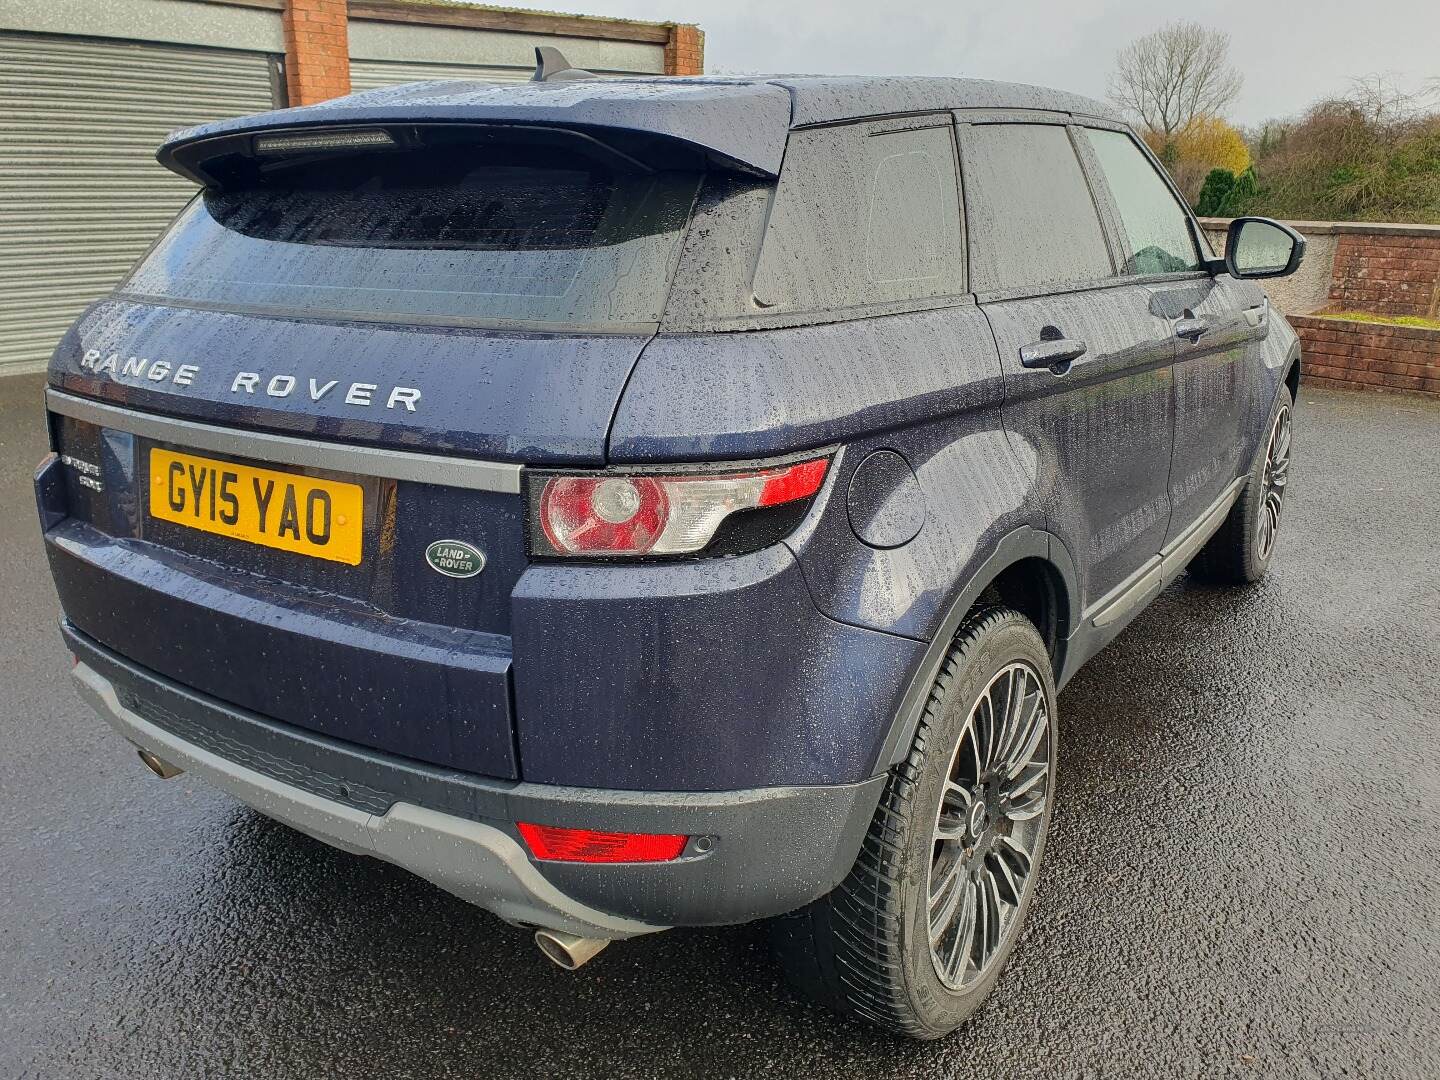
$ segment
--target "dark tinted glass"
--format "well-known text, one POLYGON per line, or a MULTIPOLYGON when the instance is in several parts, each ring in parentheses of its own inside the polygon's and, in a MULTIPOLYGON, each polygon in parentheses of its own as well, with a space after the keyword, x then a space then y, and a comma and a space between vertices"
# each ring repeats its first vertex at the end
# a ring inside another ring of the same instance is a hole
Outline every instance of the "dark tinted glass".
POLYGON ((979 292, 1009 291, 1087 282, 1110 277, 1113 271, 1096 207, 1066 130, 1059 125, 970 125, 962 135, 967 221, 970 238, 972 287, 979 292))
POLYGON ((790 138, 754 281, 754 296, 763 307, 781 310, 832 310, 873 303, 921 299, 963 292, 963 254, 953 134, 949 121, 897 127, 896 123, 855 125, 794 132, 790 138))
POLYGON ((130 294, 306 313, 577 324, 659 321, 675 253, 698 183, 698 174, 621 172, 552 147, 508 146, 487 143, 316 161, 278 170, 269 180, 238 191, 207 192, 187 210, 121 290, 130 294))
POLYGON ((1167 184, 1128 134, 1112 130, 1085 129, 1085 135, 1093 148, 1119 213, 1126 234, 1128 255, 1121 272, 1128 275, 1142 275, 1181 272, 1199 269, 1200 263, 1186 214, 1167 184))

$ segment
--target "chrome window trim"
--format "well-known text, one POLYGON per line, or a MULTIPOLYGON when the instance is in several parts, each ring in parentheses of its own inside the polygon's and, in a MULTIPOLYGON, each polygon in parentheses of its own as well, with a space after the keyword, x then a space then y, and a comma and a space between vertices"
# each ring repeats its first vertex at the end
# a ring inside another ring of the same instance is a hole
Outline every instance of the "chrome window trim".
POLYGON ((385 449, 224 427, 140 411, 87 399, 50 388, 46 392, 46 407, 53 413, 145 438, 258 461, 479 491, 520 494, 522 465, 385 449))

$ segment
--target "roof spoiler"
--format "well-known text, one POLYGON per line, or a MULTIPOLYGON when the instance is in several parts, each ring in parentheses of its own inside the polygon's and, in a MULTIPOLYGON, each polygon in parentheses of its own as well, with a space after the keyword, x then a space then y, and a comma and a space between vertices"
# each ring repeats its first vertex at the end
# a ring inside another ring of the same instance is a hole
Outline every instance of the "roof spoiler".
POLYGON ((538 48, 535 78, 527 82, 492 84, 463 81, 436 81, 368 91, 316 104, 224 120, 171 133, 155 154, 160 164, 202 186, 222 186, 280 156, 299 153, 380 152, 409 149, 438 139, 539 138, 544 131, 558 138, 578 135, 657 169, 715 169, 765 177, 778 176, 790 123, 790 93, 774 84, 707 83, 657 78, 602 78, 572 67, 553 47, 538 48))

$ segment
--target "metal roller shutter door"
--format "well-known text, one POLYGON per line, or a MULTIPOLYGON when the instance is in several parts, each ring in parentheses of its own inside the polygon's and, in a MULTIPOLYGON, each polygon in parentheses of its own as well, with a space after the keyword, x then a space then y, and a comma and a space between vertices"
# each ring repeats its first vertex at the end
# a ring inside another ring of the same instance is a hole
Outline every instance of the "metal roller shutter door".
POLYGON ((273 108, 270 57, 263 53, 0 32, 0 373, 44 363, 66 327, 87 303, 105 294, 142 253, 194 192, 194 186, 156 164, 153 153, 166 134, 178 127, 273 108))
POLYGON ((533 70, 510 67, 475 65, 459 65, 413 62, 351 59, 351 92, 356 92, 412 82, 446 79, 475 80, 498 82, 522 82, 531 78, 533 70))

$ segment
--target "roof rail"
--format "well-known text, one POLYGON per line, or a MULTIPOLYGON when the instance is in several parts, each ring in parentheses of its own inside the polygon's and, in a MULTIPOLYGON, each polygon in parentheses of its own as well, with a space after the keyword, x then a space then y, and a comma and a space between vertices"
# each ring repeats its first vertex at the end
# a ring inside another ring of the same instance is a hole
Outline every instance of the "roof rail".
POLYGON ((565 81, 598 77, 592 72, 573 67, 558 49, 550 46, 539 46, 535 48, 536 62, 536 69, 531 81, 541 82, 550 81, 565 81))

